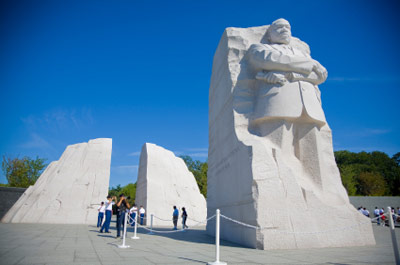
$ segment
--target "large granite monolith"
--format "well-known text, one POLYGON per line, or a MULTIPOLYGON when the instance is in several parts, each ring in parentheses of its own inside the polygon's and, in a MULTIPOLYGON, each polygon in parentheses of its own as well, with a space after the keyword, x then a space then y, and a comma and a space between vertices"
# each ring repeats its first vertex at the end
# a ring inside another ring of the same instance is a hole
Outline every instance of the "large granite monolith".
MULTIPOLYGON (((181 216, 181 208, 185 206, 188 216, 186 224, 190 226, 197 223, 196 221, 204 221, 206 217, 206 201, 204 197, 200 192, 198 185, 193 175, 188 169, 183 159, 175 156, 174 153, 154 144, 146 143, 143 146, 141 151, 135 201, 138 207, 142 206, 146 209, 147 221, 153 213, 153 225, 158 226, 172 226, 172 214, 174 204, 179 210, 181 216)), ((150 224, 149 220, 146 224, 150 224)))
POLYGON ((101 201, 104 201, 108 193, 112 146, 112 139, 104 138, 98 138, 85 143, 76 144, 68 146, 58 161, 54 161, 50 163, 34 185, 29 187, 2 219, 2 222, 21 223, 40 223, 63 224, 97 224, 97 207, 101 201))
MULTIPOLYGON (((214 215, 216 209, 220 208, 221 214, 257 227, 257 229, 247 227, 222 219, 221 224, 221 238, 259 249, 284 249, 330 247, 359 246, 375 244, 371 222, 351 205, 347 194, 341 182, 340 174, 336 164, 333 152, 331 131, 327 123, 321 105, 320 91, 318 85, 324 82, 327 77, 327 71, 320 63, 311 58, 309 46, 297 38, 292 37, 289 23, 283 19, 278 19, 270 26, 264 26, 248 28, 227 28, 222 37, 214 57, 209 96, 209 157, 207 204, 208 216, 214 215)), ((211 220, 207 225, 207 233, 214 234, 215 221, 211 220)))

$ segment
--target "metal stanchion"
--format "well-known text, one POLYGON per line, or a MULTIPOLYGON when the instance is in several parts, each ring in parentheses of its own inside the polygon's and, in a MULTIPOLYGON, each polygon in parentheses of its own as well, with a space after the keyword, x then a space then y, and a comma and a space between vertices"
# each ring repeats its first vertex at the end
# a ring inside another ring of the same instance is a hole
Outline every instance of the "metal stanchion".
POLYGON ((137 225, 138 213, 136 213, 135 216, 135 221, 134 232, 134 236, 130 238, 133 239, 140 239, 137 235, 137 225))
POLYGON ((220 249, 219 251, 220 243, 220 211, 218 208, 216 211, 216 230, 215 234, 216 242, 216 261, 212 262, 208 262, 207 265, 227 265, 227 263, 226 262, 222 262, 219 260, 220 256, 220 249))
POLYGON ((125 213, 124 225, 123 238, 123 243, 122 245, 118 245, 119 248, 127 248, 131 247, 129 245, 125 245, 126 237, 126 231, 128 223, 128 214, 126 211, 125 213))
POLYGON ((388 209, 389 215, 388 215, 390 227, 392 242, 395 258, 395 260, 397 265, 400 265, 400 261, 399 254, 398 246, 395 233, 395 229, 391 207, 387 207, 388 209))
POLYGON ((152 232, 153 228, 153 214, 151 214, 151 218, 150 231, 148 234, 155 234, 152 232))

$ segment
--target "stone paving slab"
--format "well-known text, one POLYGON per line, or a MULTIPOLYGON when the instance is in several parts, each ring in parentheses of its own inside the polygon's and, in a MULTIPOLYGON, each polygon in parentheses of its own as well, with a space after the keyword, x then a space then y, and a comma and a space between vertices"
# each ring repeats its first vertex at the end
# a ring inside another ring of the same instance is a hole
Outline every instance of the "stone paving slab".
MULTIPOLYGON (((113 265, 136 264, 140 265, 193 264, 204 264, 215 260, 215 239, 206 234, 204 227, 183 232, 175 233, 149 235, 142 227, 138 229, 139 240, 134 240, 130 238, 133 234, 133 228, 128 228, 128 236, 126 242, 131 248, 123 249, 117 247, 122 244, 122 239, 116 239, 115 223, 113 221, 110 234, 100 233, 95 226, 79 225, 22 224, 6 224, 0 223, 0 264, 8 265, 39 264, 50 264, 59 265, 66 264, 95 265, 113 265)), ((275 250, 265 251, 247 248, 230 242, 221 241, 221 260, 231 265, 246 264, 331 264, 338 265, 395 264, 390 232, 387 227, 380 227, 373 225, 374 234, 377 242, 376 246, 314 249, 290 250, 275 250)), ((396 237, 400 244, 400 229, 396 229, 396 237)), ((170 228, 156 228, 163 231, 170 231, 170 228)))

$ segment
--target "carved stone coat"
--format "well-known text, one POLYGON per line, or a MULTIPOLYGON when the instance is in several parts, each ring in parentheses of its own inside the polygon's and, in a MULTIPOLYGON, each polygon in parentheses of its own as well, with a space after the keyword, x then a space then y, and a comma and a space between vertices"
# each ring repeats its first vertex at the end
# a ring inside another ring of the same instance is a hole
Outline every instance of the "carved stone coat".
MULTIPOLYGON (((290 120, 300 117, 304 110, 306 115, 320 125, 326 124, 325 116, 321 106, 319 90, 315 84, 321 83, 325 80, 315 80, 314 84, 308 81, 299 81, 299 78, 294 80, 290 80, 283 85, 276 84, 272 84, 262 80, 257 80, 257 86, 258 90, 255 103, 253 117, 253 121, 275 118, 280 118, 290 120)), ((271 72, 280 73, 290 79, 290 75, 302 76, 306 77, 313 73, 316 75, 313 71, 313 60, 308 54, 288 45, 280 44, 255 44, 250 47, 248 55, 248 59, 253 68, 257 72, 271 72)))

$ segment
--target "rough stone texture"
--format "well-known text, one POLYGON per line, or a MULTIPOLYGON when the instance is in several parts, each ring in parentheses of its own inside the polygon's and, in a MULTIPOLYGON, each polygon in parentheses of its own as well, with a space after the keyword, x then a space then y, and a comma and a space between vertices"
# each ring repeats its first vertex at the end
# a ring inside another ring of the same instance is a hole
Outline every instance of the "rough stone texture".
MULTIPOLYGON (((153 220, 153 225, 172 225, 172 213, 174 204, 178 208, 181 216, 181 208, 185 207, 188 214, 188 219, 186 223, 189 226, 197 222, 192 220, 204 221, 206 216, 206 202, 204 196, 201 194, 193 174, 189 171, 184 161, 180 158, 175 156, 174 153, 154 144, 148 143, 143 145, 141 152, 136 194, 136 202, 137 206, 143 205, 146 210, 148 221, 152 213, 159 218, 169 221, 165 221, 155 218, 153 220)), ((180 225, 181 221, 177 223, 180 225)))
POLYGON ((26 188, 6 187, 0 187, 0 201, 2 202, 0 205, 0 220, 15 203, 21 196, 24 192, 25 192, 26 188))
POLYGON ((29 187, 3 218, 1 222, 22 223, 87 224, 95 224, 97 221, 97 207, 102 200, 107 196, 109 183, 112 145, 112 139, 102 138, 91 140, 87 143, 82 143, 68 146, 59 160, 50 163, 34 185, 29 187))
MULTIPOLYGON (((260 230, 244 227, 222 219, 221 224, 221 238, 259 249, 286 249, 353 246, 371 245, 375 243, 370 222, 353 207, 341 182, 339 172, 335 162, 333 153, 331 131, 325 120, 322 108, 315 105, 315 97, 319 97, 317 87, 311 86, 311 94, 306 95, 314 105, 309 109, 302 109, 308 114, 308 118, 297 117, 297 122, 312 126, 313 134, 308 138, 309 134, 300 131, 292 137, 293 141, 302 141, 302 153, 289 154, 285 148, 294 150, 296 146, 283 147, 275 144, 270 136, 276 134, 278 138, 285 138, 291 124, 271 118, 265 122, 264 134, 252 129, 251 123, 255 116, 260 119, 255 103, 265 99, 258 98, 257 86, 261 81, 256 79, 257 73, 250 67, 248 51, 253 44, 264 43, 268 26, 247 28, 227 28, 222 37, 214 57, 209 96, 209 157, 207 205, 208 217, 214 214, 218 207, 222 214, 248 224, 260 227, 260 230), (300 158, 304 155, 310 156, 312 166, 307 166, 300 158), (311 123, 319 119, 318 127, 311 123), (271 134, 265 132, 271 130, 271 134)), ((309 46, 293 36, 289 45, 300 50, 309 57, 309 46)), ((207 232, 213 236, 216 227, 213 219, 207 225, 207 232)), ((282 111, 275 106, 269 110, 267 105, 263 105, 264 109, 274 113, 282 111)), ((306 90, 297 91, 298 99, 305 99, 306 90)), ((302 102, 294 102, 296 106, 296 115, 300 115, 298 105, 302 102)), ((291 104, 284 103, 281 108, 292 108, 291 104)), ((295 81, 289 81, 288 85, 298 84, 295 81)), ((276 88, 275 95, 283 91, 276 88)), ((269 95, 269 101, 274 97, 269 95)))

